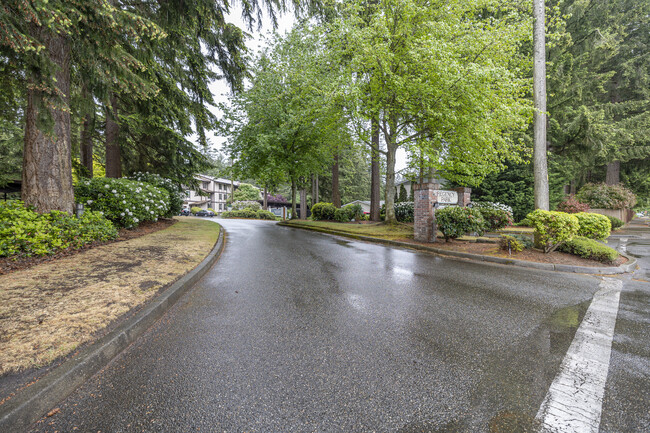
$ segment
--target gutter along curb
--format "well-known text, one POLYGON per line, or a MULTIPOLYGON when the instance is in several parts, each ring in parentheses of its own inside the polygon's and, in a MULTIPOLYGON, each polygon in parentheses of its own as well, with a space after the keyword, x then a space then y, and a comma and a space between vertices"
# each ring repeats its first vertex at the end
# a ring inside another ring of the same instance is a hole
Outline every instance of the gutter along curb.
POLYGON ((175 282, 140 311, 103 337, 83 349, 79 354, 64 362, 30 386, 19 391, 10 399, 0 406, 0 431, 13 432, 23 431, 41 418, 52 408, 68 396, 78 387, 103 368, 126 348, 143 334, 160 318, 215 264, 224 248, 225 230, 220 226, 220 233, 216 244, 202 262, 175 282))
POLYGON ((363 241, 370 242, 399 247, 431 252, 441 255, 486 262, 509 265, 533 269, 553 271, 592 274, 620 274, 633 272, 637 265, 637 259, 618 252, 629 260, 628 262, 620 266, 600 267, 592 267, 558 264, 534 262, 516 259, 490 256, 461 252, 398 241, 377 238, 317 227, 295 225, 283 222, 276 223, 281 226, 301 229, 315 231, 327 234, 341 236, 363 241))

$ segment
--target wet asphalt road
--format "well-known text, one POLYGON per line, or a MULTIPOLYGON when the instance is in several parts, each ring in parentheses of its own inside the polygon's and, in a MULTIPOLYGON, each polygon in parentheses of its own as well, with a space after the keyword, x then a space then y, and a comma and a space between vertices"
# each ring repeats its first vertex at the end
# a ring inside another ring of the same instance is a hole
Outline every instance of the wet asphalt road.
MULTIPOLYGON (((336 238, 258 221, 219 220, 228 232, 225 252, 211 271, 144 336, 62 403, 59 413, 38 423, 32 431, 132 432, 238 431, 255 432, 354 432, 379 431, 416 432, 509 432, 531 424, 600 280, 594 277, 539 271, 445 259, 432 255, 336 238)), ((607 386, 603 425, 627 422, 633 428, 647 422, 648 386, 640 394, 630 389, 639 378, 627 372, 632 363, 646 363, 638 374, 648 383, 647 346, 632 354, 628 346, 637 338, 647 338, 648 284, 629 280, 620 302, 630 321, 615 338, 614 375, 628 385, 607 386), (619 401, 637 395, 636 402, 619 401), (633 284, 644 285, 638 292, 633 284)), ((645 431, 608 428, 602 431, 645 431)))

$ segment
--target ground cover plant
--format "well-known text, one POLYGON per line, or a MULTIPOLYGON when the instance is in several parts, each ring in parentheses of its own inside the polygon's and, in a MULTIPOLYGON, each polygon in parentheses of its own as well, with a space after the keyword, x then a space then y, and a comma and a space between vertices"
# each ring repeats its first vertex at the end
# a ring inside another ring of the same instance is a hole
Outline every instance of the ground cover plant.
POLYGON ((107 241, 117 237, 117 228, 99 212, 86 211, 80 219, 59 210, 41 214, 26 206, 20 201, 0 202, 0 257, 25 257, 48 255, 70 248, 77 249, 96 241, 107 241))
POLYGON ((579 256, 587 259, 596 260, 605 263, 613 263, 619 256, 618 252, 612 248, 602 244, 595 240, 580 236, 577 236, 563 243, 557 250, 579 256))
POLYGON ((148 183, 125 179, 103 178, 94 178, 80 181, 75 187, 75 197, 77 202, 83 204, 86 209, 102 212, 104 216, 117 226, 129 228, 137 226, 140 221, 153 221, 170 214, 170 196, 166 189, 156 187, 148 183))

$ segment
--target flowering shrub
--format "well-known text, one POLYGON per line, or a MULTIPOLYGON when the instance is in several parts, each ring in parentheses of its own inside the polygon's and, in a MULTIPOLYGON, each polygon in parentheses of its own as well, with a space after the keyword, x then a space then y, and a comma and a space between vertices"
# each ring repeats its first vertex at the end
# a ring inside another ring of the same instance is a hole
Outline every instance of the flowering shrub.
POLYGON ((558 204, 556 210, 562 212, 575 214, 581 212, 588 212, 590 208, 588 204, 581 202, 575 198, 576 197, 572 195, 567 197, 563 201, 558 204))
POLYGON ((267 201, 272 202, 284 203, 288 203, 287 199, 280 194, 273 195, 271 194, 267 194, 267 201))
POLYGON ((564 242, 568 241, 577 235, 579 228, 579 221, 577 217, 571 214, 561 212, 538 210, 529 213, 526 218, 534 229, 535 244, 540 248, 543 248, 545 253, 549 253, 553 251, 564 242))
POLYGON ((8 201, 0 204, 0 257, 46 255, 69 248, 76 249, 95 241, 104 241, 117 238, 117 230, 110 221, 105 218, 98 212, 84 212, 83 216, 79 219, 64 212, 52 211, 41 215, 30 208, 25 207, 21 201, 8 201))
POLYGON ((183 191, 182 187, 171 180, 163 177, 157 174, 146 172, 136 172, 129 178, 131 179, 150 184, 156 187, 165 189, 169 195, 169 210, 165 217, 171 217, 180 213, 183 205, 183 191))
POLYGON ((499 203, 485 201, 484 202, 478 201, 472 203, 474 209, 479 209, 485 221, 487 231, 498 231, 514 223, 512 211, 512 207, 499 203))
POLYGON ((453 206, 439 209, 436 210, 435 215, 438 229, 442 232, 446 240, 457 238, 471 232, 475 232, 482 236, 485 229, 485 221, 480 211, 477 209, 453 206))
POLYGON ((260 203, 256 201, 250 200, 246 200, 244 201, 234 201, 232 204, 232 209, 235 210, 252 209, 250 210, 256 211, 261 210, 262 207, 260 203))
POLYGON ((395 214, 397 221, 402 222, 414 222, 414 202, 401 202, 399 203, 395 203, 394 208, 395 214))
POLYGON ((593 184, 589 183, 582 187, 575 197, 582 202, 589 204, 590 208, 619 209, 632 208, 636 203, 636 196, 629 190, 621 185, 593 184))
POLYGON ((331 220, 335 218, 335 213, 337 209, 332 203, 319 202, 313 205, 311 210, 312 214, 312 220, 331 220))
POLYGON ((141 221, 157 221, 158 218, 169 214, 170 200, 168 192, 164 189, 155 187, 147 183, 125 179, 101 178, 94 178, 90 180, 82 180, 75 187, 75 193, 76 201, 83 204, 87 209, 100 212, 117 226, 129 228, 137 226, 141 221))
POLYGON ((610 236, 611 229, 611 223, 608 217, 594 213, 581 212, 574 214, 578 219, 579 223, 578 236, 582 236, 590 239, 603 240, 610 236))

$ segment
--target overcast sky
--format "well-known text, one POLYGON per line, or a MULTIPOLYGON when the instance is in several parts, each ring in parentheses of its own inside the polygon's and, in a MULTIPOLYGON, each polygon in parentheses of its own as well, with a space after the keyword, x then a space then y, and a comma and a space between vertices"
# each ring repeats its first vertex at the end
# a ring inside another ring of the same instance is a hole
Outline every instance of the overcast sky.
MULTIPOLYGON (((253 31, 248 31, 241 16, 241 9, 238 3, 233 6, 232 11, 228 16, 229 21, 248 32, 252 36, 247 42, 247 46, 251 51, 256 52, 263 46, 265 37, 268 37, 273 30, 270 20, 265 14, 262 24, 262 29, 258 32, 256 27, 253 31)), ((214 96, 216 103, 227 102, 230 97, 230 92, 225 80, 220 80, 212 83, 209 87, 214 96)), ((278 22, 278 27, 276 30, 279 34, 283 34, 292 28, 295 21, 293 14, 289 13, 279 17, 278 22)), ((227 138, 214 135, 212 132, 208 132, 207 136, 211 143, 213 148, 219 150, 227 138)), ((404 150, 399 149, 396 158, 396 170, 400 170, 406 167, 406 156, 404 150)), ((211 110, 219 117, 221 113, 213 107, 211 110)))

